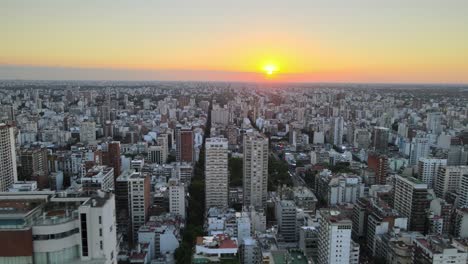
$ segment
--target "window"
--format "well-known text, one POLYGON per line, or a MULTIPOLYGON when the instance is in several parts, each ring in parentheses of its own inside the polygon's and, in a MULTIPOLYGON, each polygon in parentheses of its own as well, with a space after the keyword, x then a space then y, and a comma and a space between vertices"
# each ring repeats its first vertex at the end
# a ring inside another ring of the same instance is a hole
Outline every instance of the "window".
POLYGON ((99 231, 99 236, 103 237, 102 236, 102 228, 100 228, 99 231))
POLYGON ((102 216, 99 216, 98 219, 98 223, 101 224, 102 224, 102 216))
POLYGON ((100 249, 103 250, 103 241, 100 241, 100 249))

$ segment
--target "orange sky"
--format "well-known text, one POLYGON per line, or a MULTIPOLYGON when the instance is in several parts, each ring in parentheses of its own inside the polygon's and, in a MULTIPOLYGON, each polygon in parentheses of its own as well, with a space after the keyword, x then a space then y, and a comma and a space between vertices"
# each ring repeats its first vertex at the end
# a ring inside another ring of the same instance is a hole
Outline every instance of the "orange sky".
MULTIPOLYGON (((93 1, 76 3, 56 0, 33 1, 19 0, 8 0, 0 2, 0 31, 2 38, 0 49, 0 78, 85 79, 77 71, 99 69, 107 70, 106 78, 116 79, 151 78, 187 80, 191 78, 214 80, 221 78, 251 81, 275 81, 402 82, 439 82, 468 83, 468 34, 466 30, 468 7, 468 1, 407 1, 399 0, 382 3, 370 0, 348 1, 329 0, 253 1, 241 0, 234 3, 214 0, 186 1, 181 0, 167 1, 93 1), (266 76, 263 71, 266 64, 274 64, 279 70, 272 76, 266 76)), ((93 78, 101 78, 94 73, 93 78)))

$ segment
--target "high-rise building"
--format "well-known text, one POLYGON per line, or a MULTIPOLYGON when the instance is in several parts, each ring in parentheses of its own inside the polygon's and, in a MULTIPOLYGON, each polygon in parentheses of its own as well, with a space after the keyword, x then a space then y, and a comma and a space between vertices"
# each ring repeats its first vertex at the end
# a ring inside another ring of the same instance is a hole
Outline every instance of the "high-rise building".
POLYGON ((177 128, 176 126, 176 161, 181 162, 188 162, 193 163, 194 161, 195 150, 194 149, 194 135, 192 129, 189 127, 182 127, 178 126, 177 128))
POLYGON ((168 183, 169 189, 169 212, 180 216, 181 216, 184 220, 186 216, 185 197, 185 189, 184 184, 180 183, 177 179, 171 178, 168 183))
POLYGON ((318 263, 337 264, 345 264, 350 263, 351 242, 352 244, 351 236, 352 222, 338 211, 327 209, 321 209, 319 212, 321 216, 319 220, 320 227, 319 231, 318 248, 318 263))
POLYGON ((447 158, 447 165, 450 166, 468 165, 468 151, 465 146, 461 145, 450 145, 447 158))
POLYGON ((459 196, 459 200, 457 206, 460 207, 468 207, 468 173, 463 173, 460 180, 460 185, 458 190, 459 196))
POLYGON ((468 166, 442 166, 438 169, 436 180, 434 184, 434 191, 437 197, 444 199, 447 192, 454 192, 458 190, 460 185, 461 178, 463 174, 468 174, 468 166))
POLYGON ((372 140, 372 146, 376 152, 386 153, 388 149, 388 142, 390 130, 388 128, 384 127, 374 127, 374 130, 372 140))
POLYGON ((374 152, 368 154, 368 167, 374 171, 375 173, 375 184, 386 184, 386 180, 389 172, 389 163, 388 158, 386 155, 374 152))
POLYGON ((229 181, 228 168, 228 140, 224 138, 207 138, 205 144, 205 201, 207 210, 212 207, 223 208, 228 208, 228 185, 229 181))
POLYGON ((397 175, 395 178, 394 193, 394 197, 393 201, 394 207, 403 216, 408 218, 408 229, 412 231, 416 231, 425 232, 425 227, 426 211, 429 205, 428 196, 428 189, 427 185, 418 179, 414 178, 407 178, 397 175))
POLYGON ((80 128, 80 141, 84 143, 88 143, 96 141, 96 133, 95 122, 85 121, 86 122, 82 122, 80 128))
POLYGON ((165 152, 163 146, 157 145, 153 146, 150 146, 148 149, 148 159, 150 163, 156 163, 161 165, 165 163, 167 158, 167 152, 165 152))
POLYGON ((366 129, 356 129, 354 132, 354 139, 353 141, 354 147, 359 148, 366 149, 369 147, 370 143, 371 136, 369 131, 366 129))
POLYGON ((257 208, 266 208, 268 175, 268 138, 257 132, 244 134, 243 145, 243 197, 245 206, 253 206, 257 208))
POLYGON ((135 242, 138 236, 138 229, 143 225, 144 225, 148 217, 148 213, 150 205, 150 179, 149 175, 133 171, 127 171, 117 178, 116 187, 117 203, 123 207, 118 209, 118 224, 123 233, 129 229, 129 242, 135 242), (127 216, 129 220, 129 222, 124 219, 121 219, 127 216), (128 205, 128 215, 125 211, 128 205), (124 197, 127 192, 128 198, 124 197), (125 226, 129 224, 129 227, 125 226))
POLYGON ((47 157, 48 153, 46 148, 36 147, 38 148, 34 148, 24 149, 20 151, 21 173, 19 180, 30 180, 40 176, 47 177, 49 173, 47 157))
POLYGON ((418 164, 418 178, 428 185, 428 188, 433 188, 434 182, 436 179, 436 177, 440 167, 445 166, 447 161, 446 159, 426 158, 420 158, 418 164))
POLYGON ((417 165, 418 162, 420 158, 425 158, 429 156, 429 139, 427 138, 419 137, 413 138, 411 145, 409 165, 412 166, 417 165))
POLYGON ((331 135, 332 139, 331 142, 334 144, 332 145, 338 146, 342 145, 343 141, 344 125, 344 121, 342 116, 333 118, 332 123, 332 131, 331 135))
POLYGON ((15 140, 14 131, 14 127, 7 125, 3 123, 0 123, 0 191, 6 191, 18 180, 16 158, 15 140))
POLYGON ((278 232, 280 236, 280 239, 286 242, 297 242, 298 238, 297 229, 297 210, 294 201, 290 200, 281 200, 276 203, 276 218, 278 222, 278 232))
POLYGON ((103 159, 102 163, 110 167, 114 168, 114 179, 115 179, 120 175, 121 171, 121 159, 120 152, 121 154, 120 146, 120 142, 118 141, 113 141, 108 143, 103 146, 103 159))
POLYGON ((427 116, 426 127, 427 131, 432 133, 435 134, 440 134, 442 131, 442 127, 441 123, 442 117, 441 113, 437 112, 433 112, 435 113, 429 113, 427 116))

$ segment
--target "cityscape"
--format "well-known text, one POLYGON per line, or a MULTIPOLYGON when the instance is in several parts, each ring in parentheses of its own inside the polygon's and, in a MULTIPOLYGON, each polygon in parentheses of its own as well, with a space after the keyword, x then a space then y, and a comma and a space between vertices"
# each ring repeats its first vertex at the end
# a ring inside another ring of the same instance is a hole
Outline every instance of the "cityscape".
POLYGON ((0 3, 0 220, 0 264, 196 264, 215 263, 238 264, 468 264, 468 33, 468 1, 380 1, 290 0, 111 1, 5 0, 0 3))

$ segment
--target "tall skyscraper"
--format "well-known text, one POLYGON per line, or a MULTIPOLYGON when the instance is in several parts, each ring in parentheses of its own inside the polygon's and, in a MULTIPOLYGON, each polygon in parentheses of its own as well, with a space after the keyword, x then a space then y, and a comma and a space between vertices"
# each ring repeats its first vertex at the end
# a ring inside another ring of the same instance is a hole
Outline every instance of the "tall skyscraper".
POLYGON ((413 138, 411 145, 409 165, 412 166, 417 165, 418 162, 420 158, 425 158, 429 156, 429 139, 418 136, 418 137, 413 138))
POLYGON ((333 118, 332 123, 332 132, 331 137, 332 135, 332 141, 333 145, 338 146, 342 145, 343 141, 344 125, 344 121, 342 116, 333 118))
POLYGON ((424 232, 425 230, 426 211, 428 206, 428 189, 427 185, 418 179, 414 178, 407 178, 397 175, 395 179, 394 194, 393 204, 394 202, 394 208, 404 216, 408 218, 408 226, 409 230, 414 231, 424 232))
POLYGON ((244 206, 253 206, 257 208, 266 208, 268 175, 268 138, 257 132, 253 132, 244 135, 243 152, 244 155, 243 160, 243 190, 244 206))
POLYGON ((80 141, 84 143, 87 143, 96 141, 96 135, 95 122, 91 122, 87 121, 86 122, 82 122, 80 128, 80 141))
POLYGON ((447 161, 446 159, 426 158, 420 158, 418 164, 418 178, 428 185, 428 188, 433 188, 436 177, 440 167, 445 166, 446 166, 447 161))
POLYGON ((224 138, 207 138, 205 144, 205 201, 207 210, 212 207, 223 208, 228 208, 228 181, 229 183, 228 174, 228 140, 224 138))
POLYGON ((14 127, 7 125, 3 123, 0 123, 0 191, 7 191, 9 187, 10 187, 18 180, 16 158, 15 140, 14 131, 14 127))
POLYGON ((318 248, 318 263, 337 264, 346 264, 350 263, 351 242, 352 243, 351 237, 352 221, 344 216, 338 211, 327 209, 321 209, 319 212, 321 216, 319 220, 320 227, 319 231, 318 248))
POLYGON ((376 152, 386 153, 388 149, 389 129, 385 127, 374 127, 374 130, 372 140, 372 146, 376 152))
POLYGON ((192 129, 189 127, 182 127, 178 126, 176 129, 176 161, 181 162, 190 162, 190 163, 194 162, 194 137, 192 129))

